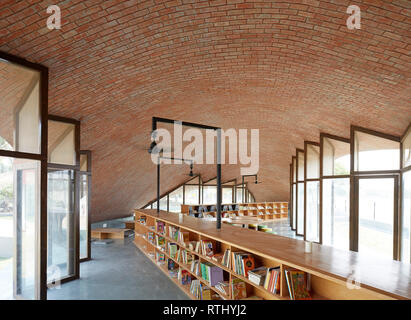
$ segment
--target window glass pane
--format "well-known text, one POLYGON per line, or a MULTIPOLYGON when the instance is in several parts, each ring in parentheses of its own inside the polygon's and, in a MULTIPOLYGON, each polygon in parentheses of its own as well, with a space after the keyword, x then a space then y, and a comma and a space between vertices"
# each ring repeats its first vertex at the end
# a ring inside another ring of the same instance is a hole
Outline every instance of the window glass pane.
POLYGON ((88 176, 84 174, 80 174, 80 203, 79 207, 80 221, 80 232, 79 236, 80 240, 80 259, 88 258, 88 218, 89 210, 88 206, 89 202, 88 186, 88 176))
POLYGON ((40 118, 40 76, 39 72, 4 61, 0 59, 0 86, 2 93, 0 96, 0 137, 0 149, 39 154, 40 150, 41 125, 40 118))
POLYGON ((406 167, 411 165, 411 128, 405 136, 402 142, 403 150, 403 167, 406 167))
POLYGON ((295 183, 297 178, 296 176, 297 172, 296 163, 296 158, 293 157, 292 163, 293 169, 293 182, 295 183))
POLYGON ((307 198, 306 202, 307 207, 306 216, 306 224, 307 222, 306 230, 307 234, 306 235, 306 239, 310 241, 319 242, 319 181, 310 181, 305 184, 307 184, 307 198))
POLYGON ((322 238, 323 245, 331 246, 347 250, 349 250, 349 237, 350 197, 350 182, 349 178, 341 178, 337 179, 323 179, 323 240, 322 238))
POLYGON ((48 257, 47 261, 48 269, 48 281, 54 281, 74 274, 75 254, 75 239, 74 206, 74 172, 71 170, 49 170, 48 175, 48 242, 47 253, 48 257))
POLYGON ((199 204, 199 186, 197 185, 185 185, 185 204, 199 204))
POLYGON ((296 188, 296 184, 293 184, 293 203, 292 210, 293 208, 292 221, 292 229, 295 229, 296 227, 296 212, 297 206, 296 199, 297 201, 296 188))
POLYGON ((298 164, 297 173, 297 177, 298 181, 303 181, 304 179, 304 152, 299 151, 298 153, 297 151, 297 157, 298 161, 297 166, 298 164))
POLYGON ((233 190, 230 186, 230 188, 223 187, 222 190, 222 203, 229 204, 233 202, 232 197, 232 190, 233 190))
POLYGON ((204 196, 203 203, 206 204, 216 204, 217 200, 217 187, 215 186, 203 186, 203 198, 204 196))
POLYGON ((298 187, 297 190, 298 194, 297 203, 298 208, 297 209, 297 234, 302 235, 304 234, 304 183, 298 183, 298 187))
POLYGON ((58 121, 48 121, 48 162, 51 163, 69 165, 76 165, 75 135, 75 125, 70 123, 66 123, 58 121))
POLYGON ((155 200, 152 204, 152 209, 157 209, 157 201, 155 200))
POLYGON ((311 145, 307 145, 306 154, 307 152, 307 171, 306 176, 307 174, 307 179, 318 179, 320 174, 320 163, 319 146, 311 145))
POLYGON ((395 170, 398 170, 400 165, 399 161, 400 157, 400 143, 395 141, 356 131, 355 134, 354 144, 355 156, 355 171, 395 170))
POLYGON ((88 158, 86 154, 80 154, 80 171, 87 172, 88 170, 88 161, 87 163, 88 158))
POLYGON ((242 195, 243 189, 241 187, 237 187, 236 190, 236 198, 237 196, 236 201, 237 203, 241 203, 243 202, 242 195))
POLYGON ((378 179, 359 179, 359 193, 358 197, 359 201, 359 252, 366 252, 392 259, 393 257, 393 228, 394 206, 394 178, 382 178, 378 179))
POLYGON ((40 161, 17 159, 5 157, 0 157, 0 289, 0 299, 13 299, 13 286, 14 282, 13 269, 15 264, 16 270, 16 281, 17 295, 25 299, 38 299, 37 292, 39 285, 39 279, 36 271, 39 249, 37 240, 39 231, 40 209, 40 161), (14 245, 16 244, 16 251, 14 245))
POLYGON ((181 187, 174 191, 169 194, 169 211, 172 212, 181 212, 181 204, 183 204, 183 188, 181 185, 181 187))
POLYGON ((401 235, 402 241, 401 246, 402 250, 401 255, 401 260, 406 262, 411 263, 410 252, 410 227, 411 223, 410 219, 411 213, 411 171, 408 171, 403 174, 403 192, 402 215, 402 237, 401 235))
POLYGON ((323 137, 323 176, 346 175, 350 174, 350 143, 348 143, 341 141, 325 137, 323 137))
POLYGON ((160 198, 160 210, 161 210, 167 211, 167 196, 162 197, 164 198, 160 198))

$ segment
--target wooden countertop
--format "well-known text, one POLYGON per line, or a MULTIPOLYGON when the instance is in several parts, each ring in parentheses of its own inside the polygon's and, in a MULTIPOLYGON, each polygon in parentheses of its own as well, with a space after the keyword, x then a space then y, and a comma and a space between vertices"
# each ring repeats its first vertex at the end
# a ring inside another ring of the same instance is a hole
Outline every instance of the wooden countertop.
POLYGON ((240 228, 226 224, 222 224, 221 229, 217 231, 215 222, 184 215, 179 221, 179 214, 162 211, 157 215, 156 209, 135 209, 137 211, 171 223, 204 235, 219 241, 228 243, 235 247, 267 258, 271 258, 286 265, 324 277, 325 274, 330 280, 345 281, 350 278, 354 272, 361 287, 399 299, 411 299, 411 265, 397 261, 380 258, 362 253, 352 252, 313 243, 312 248, 312 253, 304 253, 305 242, 303 241, 271 234, 240 228))

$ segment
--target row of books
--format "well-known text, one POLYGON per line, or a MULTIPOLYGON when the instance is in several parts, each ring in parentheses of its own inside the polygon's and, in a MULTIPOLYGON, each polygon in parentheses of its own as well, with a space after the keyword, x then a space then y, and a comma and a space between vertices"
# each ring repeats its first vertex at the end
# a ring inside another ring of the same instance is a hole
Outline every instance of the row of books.
POLYGON ((186 285, 191 283, 192 282, 191 275, 188 271, 183 269, 179 268, 178 275, 178 280, 182 285, 186 285))
POLYGON ((204 300, 211 300, 213 299, 213 295, 211 289, 200 282, 200 280, 192 280, 191 282, 190 291, 197 299, 204 300))
POLYGON ((191 265, 193 262, 195 258, 193 254, 190 253, 186 250, 182 250, 180 254, 182 262, 188 265, 191 265))
POLYGON ((215 265, 208 262, 202 262, 200 263, 201 273, 201 278, 209 282, 210 286, 214 286, 219 283, 219 282, 224 281, 223 276, 223 270, 215 265))
POLYGON ((211 258, 214 254, 213 248, 213 244, 212 241, 206 240, 208 241, 202 240, 201 241, 200 240, 201 244, 202 255, 206 256, 211 258))
POLYGON ((232 252, 233 271, 240 275, 247 277, 248 277, 248 271, 251 270, 255 269, 255 262, 254 257, 252 254, 243 252, 232 252))

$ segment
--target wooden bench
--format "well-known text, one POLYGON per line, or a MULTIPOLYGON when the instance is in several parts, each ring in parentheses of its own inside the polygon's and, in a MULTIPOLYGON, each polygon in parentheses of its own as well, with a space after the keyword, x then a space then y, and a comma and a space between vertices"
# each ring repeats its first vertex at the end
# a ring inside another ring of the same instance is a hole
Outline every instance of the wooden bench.
POLYGON ((105 239, 124 239, 125 237, 125 233, 131 229, 110 228, 98 228, 96 229, 92 229, 91 232, 91 236, 92 238, 105 239))

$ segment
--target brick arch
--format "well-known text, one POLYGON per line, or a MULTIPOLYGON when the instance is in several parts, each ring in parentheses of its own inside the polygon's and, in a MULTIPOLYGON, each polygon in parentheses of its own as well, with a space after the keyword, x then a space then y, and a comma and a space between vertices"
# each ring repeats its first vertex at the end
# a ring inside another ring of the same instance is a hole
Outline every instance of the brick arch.
MULTIPOLYGON (((302 147, 304 140, 318 141, 320 131, 348 137, 350 123, 397 135, 402 134, 411 119, 409 80, 411 19, 409 2, 403 0, 383 1, 368 0, 356 1, 362 12, 361 30, 347 30, 346 23, 348 1, 295 0, 291 1, 193 0, 151 1, 73 1, 69 2, 55 1, 62 9, 62 29, 50 31, 45 27, 46 4, 40 1, 31 3, 8 1, 2 7, 0 49, 48 66, 50 71, 49 113, 81 119, 81 148, 93 150, 93 180, 92 219, 96 220, 125 215, 134 207, 142 205, 155 196, 155 168, 142 146, 149 145, 150 116, 160 116, 230 128, 260 128, 260 176, 263 183, 249 187, 258 200, 287 200, 289 163, 296 147, 302 147)), ((183 168, 163 167, 162 187, 166 190, 184 181, 183 168)), ((239 177, 239 166, 223 166, 223 180, 239 177)), ((195 170, 207 179, 215 175, 213 166, 198 166, 195 170)))

